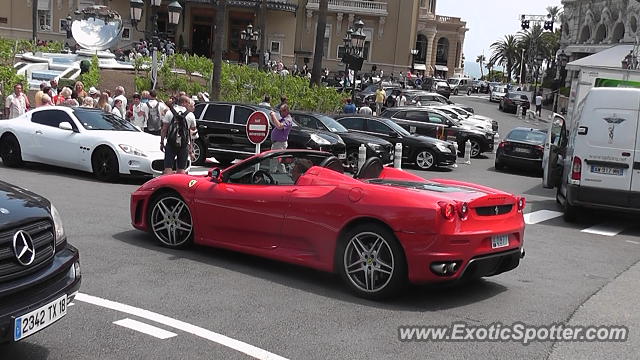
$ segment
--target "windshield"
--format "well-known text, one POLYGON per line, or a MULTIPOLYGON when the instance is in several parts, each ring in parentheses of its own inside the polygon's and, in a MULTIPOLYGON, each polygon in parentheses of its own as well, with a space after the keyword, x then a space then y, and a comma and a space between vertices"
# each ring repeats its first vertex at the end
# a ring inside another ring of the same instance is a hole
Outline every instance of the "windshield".
POLYGON ((132 131, 136 132, 141 131, 129 122, 109 113, 106 113, 100 110, 92 110, 79 108, 73 111, 79 121, 86 130, 101 130, 124 131, 132 131))
POLYGON ((390 120, 385 121, 386 126, 387 125, 397 132, 401 135, 403 136, 407 136, 411 135, 409 132, 394 122, 390 120))
POLYGON ((449 109, 453 112, 454 112, 461 117, 466 118, 470 117, 471 115, 471 114, 464 110, 459 108, 453 107, 449 109))
POLYGON ((329 130, 329 131, 338 133, 343 132, 348 132, 348 129, 347 129, 342 125, 332 118, 324 115, 318 115, 317 117, 329 130))
POLYGON ((546 140, 546 134, 537 131, 519 130, 513 130, 508 134, 507 139, 508 140, 531 142, 538 144, 544 144, 546 140))
POLYGON ((377 90, 378 86, 379 85, 368 85, 363 92, 372 93, 373 93, 377 90))
POLYGON ((458 85, 458 84, 460 81, 460 79, 449 79, 448 82, 450 85, 458 85))

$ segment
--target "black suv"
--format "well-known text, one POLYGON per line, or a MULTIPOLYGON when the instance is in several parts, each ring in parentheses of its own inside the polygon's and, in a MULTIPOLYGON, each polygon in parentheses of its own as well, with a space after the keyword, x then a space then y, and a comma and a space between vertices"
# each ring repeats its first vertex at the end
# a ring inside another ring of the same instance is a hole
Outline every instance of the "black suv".
POLYGON ((81 281, 78 250, 67 243, 60 216, 54 206, 46 199, 16 186, 0 181, 0 343, 18 341, 39 331, 65 316, 67 312, 67 305, 72 301, 80 286, 81 281))
MULTIPOLYGON (((258 111, 262 112, 270 119, 270 109, 254 105, 218 102, 210 102, 196 105, 194 113, 197 119, 199 138, 196 142, 194 148, 196 159, 193 163, 197 165, 204 164, 206 157, 214 156, 222 166, 226 166, 236 159, 242 159, 247 158, 255 154, 255 145, 250 142, 246 135, 246 124, 249 117, 253 112, 258 111)), ((288 148, 295 149, 310 149, 324 151, 332 153, 341 160, 346 161, 346 147, 344 142, 339 136, 328 131, 314 130, 300 127, 294 120, 294 125, 289 135, 288 148)), ((270 136, 262 145, 263 151, 271 148, 270 136)))
POLYGON ((378 117, 359 115, 343 115, 336 118, 338 122, 347 128, 354 131, 382 138, 392 143, 402 143, 402 163, 413 163, 422 170, 427 170, 439 166, 446 166, 454 164, 457 158, 454 145, 448 142, 428 137, 411 134, 394 122, 389 119, 378 117))
POLYGON ((517 111, 517 107, 521 106, 527 110, 530 108, 530 103, 527 95, 515 92, 508 92, 501 100, 499 106, 499 110, 506 112, 511 112, 515 114, 517 111))
POLYGON ((383 117, 388 117, 411 133, 422 135, 445 140, 457 142, 460 152, 463 152, 466 141, 469 140, 471 144, 471 157, 478 157, 481 153, 492 151, 494 146, 494 132, 464 126, 456 121, 428 108, 414 107, 387 108, 382 114, 383 117))
POLYGON ((389 142, 381 138, 352 131, 349 130, 332 118, 323 114, 293 111, 291 114, 297 123, 302 127, 319 130, 328 131, 337 134, 342 138, 346 145, 347 158, 346 165, 353 170, 357 170, 357 165, 360 145, 365 145, 367 152, 367 158, 376 156, 381 159, 384 165, 393 161, 394 151, 393 145, 389 142))

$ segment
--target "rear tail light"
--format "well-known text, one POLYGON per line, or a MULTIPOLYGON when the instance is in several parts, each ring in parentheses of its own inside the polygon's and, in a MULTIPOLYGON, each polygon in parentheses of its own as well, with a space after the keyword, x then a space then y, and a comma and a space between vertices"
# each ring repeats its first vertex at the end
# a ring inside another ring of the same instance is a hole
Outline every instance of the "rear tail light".
POLYGON ((526 199, 523 197, 519 197, 517 200, 517 207, 519 212, 522 212, 524 209, 526 205, 526 199))
POLYGON ((498 148, 504 148, 507 143, 504 141, 503 141, 499 143, 498 148))
POLYGON ((571 179, 574 180, 580 181, 581 180, 582 162, 580 158, 576 156, 575 155, 572 162, 572 166, 571 179))
POLYGON ((536 145, 535 148, 540 151, 544 151, 544 146, 542 145, 536 145))
POLYGON ((459 203, 458 206, 458 212, 460 219, 466 219, 469 213, 469 207, 468 203, 464 202, 465 203, 459 203))
POLYGON ((456 210, 454 205, 450 203, 444 202, 438 202, 439 207, 440 205, 441 214, 446 220, 450 220, 455 216, 456 210))

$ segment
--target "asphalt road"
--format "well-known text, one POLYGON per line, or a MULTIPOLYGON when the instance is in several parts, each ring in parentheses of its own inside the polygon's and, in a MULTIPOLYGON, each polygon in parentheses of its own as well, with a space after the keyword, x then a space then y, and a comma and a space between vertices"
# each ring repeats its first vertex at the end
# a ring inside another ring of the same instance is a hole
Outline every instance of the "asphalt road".
MULTIPOLYGON (((525 213, 530 214, 525 236, 526 257, 514 271, 462 286, 423 286, 411 288, 399 298, 384 302, 370 302, 351 296, 334 275, 227 251, 198 247, 182 251, 168 250, 157 245, 150 236, 132 229, 129 217, 129 195, 141 182, 136 180, 107 184, 94 181, 90 175, 44 166, 30 165, 22 169, 0 168, 0 179, 25 187, 47 197, 55 203, 62 215, 70 242, 80 249, 83 277, 82 294, 59 323, 18 343, 0 347, 2 359, 248 359, 250 353, 265 358, 276 355, 292 359, 421 359, 482 358, 505 359, 547 359, 554 348, 553 342, 539 342, 525 346, 516 342, 439 342, 400 342, 397 327, 404 325, 447 325, 460 321, 475 325, 521 322, 538 325, 567 322, 582 304, 640 259, 640 231, 633 219, 605 213, 588 213, 576 224, 566 224, 558 214, 554 191, 541 188, 539 174, 498 172, 493 167, 493 154, 454 169, 416 173, 427 178, 442 177, 471 181, 527 196, 528 203, 525 213), (114 323, 128 318, 164 330, 136 331, 114 323)), ((514 126, 546 126, 546 123, 532 124, 503 113, 485 99, 460 97, 453 100, 473 105, 477 113, 495 118, 499 123, 501 136, 514 126)), ((621 351, 631 358, 638 353, 621 351)))

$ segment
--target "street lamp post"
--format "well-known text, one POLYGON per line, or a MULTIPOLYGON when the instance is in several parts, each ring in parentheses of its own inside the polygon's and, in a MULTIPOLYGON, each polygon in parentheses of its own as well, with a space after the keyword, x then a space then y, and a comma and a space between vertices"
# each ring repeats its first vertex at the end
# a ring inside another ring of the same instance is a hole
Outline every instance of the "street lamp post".
POLYGON ((541 72, 541 68, 544 60, 544 57, 540 54, 538 54, 535 59, 535 65, 534 86, 534 92, 532 97, 532 101, 534 100, 537 95, 538 83, 538 79, 541 72))
POLYGON ((249 24, 246 29, 240 32, 240 39, 244 42, 245 46, 244 55, 245 53, 245 65, 249 65, 249 59, 252 54, 252 48, 254 44, 258 42, 259 36, 258 31, 253 31, 253 25, 249 24))
POLYGON ((351 29, 346 30, 346 35, 344 39, 343 37, 344 48, 343 61, 344 62, 345 62, 345 73, 343 81, 344 84, 343 89, 346 91, 348 84, 349 63, 348 62, 344 60, 351 52, 351 35, 355 32, 351 29))
POLYGON ((415 61, 416 57, 419 52, 419 50, 417 49, 412 49, 410 50, 411 56, 411 71, 413 74, 415 66, 415 61))
POLYGON ((366 35, 363 31, 364 26, 364 22, 362 20, 358 20, 355 24, 356 31, 351 35, 353 56, 356 58, 353 63, 354 66, 350 66, 354 72, 353 81, 352 102, 355 103, 355 95, 357 78, 357 74, 361 67, 362 66, 364 45, 366 39, 366 35), (359 66, 355 65, 359 63, 359 66))
POLYGON ((559 74, 559 80, 558 78, 556 93, 555 91, 554 107, 553 111, 557 113, 559 94, 560 89, 565 86, 566 77, 567 73, 566 68, 570 57, 566 55, 563 49, 557 57, 557 62, 560 69, 559 74))
MULTIPOLYGON (((138 25, 141 20, 144 6, 143 0, 130 0, 130 15, 132 24, 136 30, 144 33, 145 37, 149 39, 151 44, 152 70, 152 75, 153 89, 155 89, 157 82, 157 72, 158 68, 157 55, 157 51, 161 46, 162 42, 160 38, 166 36, 166 33, 160 33, 158 27, 158 18, 157 9, 161 6, 162 0, 150 0, 152 11, 152 28, 150 31, 145 28, 145 30, 138 29, 138 25)), ((182 11, 182 7, 178 1, 173 1, 167 5, 169 25, 173 26, 177 25, 180 19, 180 15, 182 11)))

